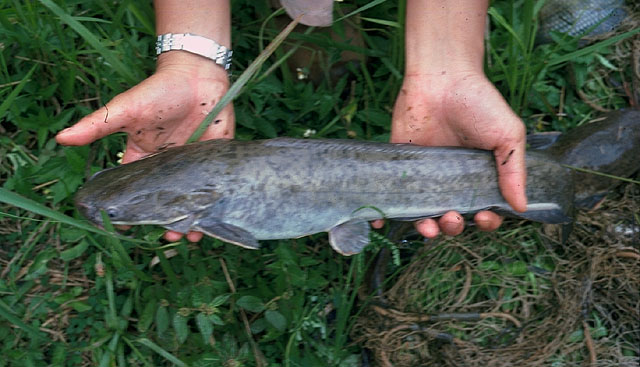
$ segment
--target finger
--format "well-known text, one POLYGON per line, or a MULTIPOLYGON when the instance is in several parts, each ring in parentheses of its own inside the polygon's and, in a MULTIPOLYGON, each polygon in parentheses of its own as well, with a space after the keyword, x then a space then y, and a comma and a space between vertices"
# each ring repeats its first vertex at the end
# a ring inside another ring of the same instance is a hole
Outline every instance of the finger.
POLYGON ((419 221, 415 223, 416 230, 425 237, 431 239, 437 237, 440 232, 440 229, 437 222, 433 219, 424 219, 419 221))
POLYGON ((85 145, 112 133, 125 130, 126 123, 131 117, 127 115, 126 102, 130 103, 130 98, 127 97, 128 91, 117 96, 105 106, 84 117, 71 127, 63 130, 57 134, 56 140, 59 144, 66 145, 85 145))
POLYGON ((513 209, 519 212, 526 211, 527 202, 526 193, 526 177, 525 146, 524 139, 520 139, 522 141, 497 147, 494 151, 498 174, 499 186, 502 194, 505 199, 513 209))
POLYGON ((378 219, 378 220, 371 221, 371 227, 375 229, 379 229, 383 227, 385 223, 386 222, 382 219, 378 219))
POLYGON ((460 234, 464 229, 464 220, 461 214, 455 211, 451 211, 446 213, 438 220, 438 224, 442 232, 447 235, 454 236, 460 234))
POLYGON ((164 235, 165 240, 166 240, 170 242, 175 242, 180 240, 183 236, 183 234, 178 232, 172 231, 167 231, 164 235))
POLYGON ((503 217, 493 212, 489 211, 479 211, 474 217, 474 221, 476 224, 478 229, 482 231, 493 231, 497 229, 501 225, 503 221, 503 217))
POLYGON ((192 231, 194 232, 189 232, 186 237, 189 242, 199 242, 202 238, 203 237, 203 233, 202 232, 198 232, 192 231))

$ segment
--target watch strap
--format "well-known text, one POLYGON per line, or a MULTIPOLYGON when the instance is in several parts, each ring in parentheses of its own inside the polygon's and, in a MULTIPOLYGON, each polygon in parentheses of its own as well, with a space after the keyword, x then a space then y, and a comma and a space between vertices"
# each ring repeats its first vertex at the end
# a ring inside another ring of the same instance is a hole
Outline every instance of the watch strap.
POLYGON ((196 54, 210 59, 221 66, 226 70, 230 69, 233 51, 208 38, 194 34, 186 33, 175 34, 171 33, 159 35, 156 42, 156 54, 159 55, 164 52, 176 50, 181 50, 196 54))

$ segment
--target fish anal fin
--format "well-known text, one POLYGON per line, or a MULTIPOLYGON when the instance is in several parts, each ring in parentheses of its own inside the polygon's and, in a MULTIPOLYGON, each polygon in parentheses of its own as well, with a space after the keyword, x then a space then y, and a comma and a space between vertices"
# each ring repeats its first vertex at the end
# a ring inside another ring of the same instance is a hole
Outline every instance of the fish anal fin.
POLYGON ((355 221, 349 221, 332 228, 329 232, 329 241, 333 249, 342 255, 349 256, 359 253, 369 244, 369 238, 370 226, 367 221, 357 220, 355 221))
POLYGON ((191 228, 191 229, 203 232, 207 235, 229 243, 230 243, 249 249, 259 249, 260 245, 254 236, 246 230, 228 223, 225 223, 216 219, 200 218, 191 228))

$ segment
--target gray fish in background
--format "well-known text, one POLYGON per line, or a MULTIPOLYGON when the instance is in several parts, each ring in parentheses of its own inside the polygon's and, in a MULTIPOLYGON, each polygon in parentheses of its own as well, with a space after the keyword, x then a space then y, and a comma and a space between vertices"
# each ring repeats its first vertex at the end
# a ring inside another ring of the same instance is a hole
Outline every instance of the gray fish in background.
POLYGON ((320 232, 329 232, 329 242, 334 249, 345 256, 359 253, 369 242, 370 221, 383 218, 407 220, 440 216, 453 209, 465 214, 490 209, 506 215, 549 223, 567 223, 571 221, 573 197, 572 173, 543 152, 529 152, 527 158, 527 211, 523 213, 513 211, 499 192, 494 156, 491 152, 459 148, 432 147, 347 140, 305 140, 280 138, 254 141, 213 140, 172 148, 140 160, 100 172, 92 177, 76 195, 76 205, 80 212, 95 223, 101 224, 101 209, 107 214, 114 225, 155 224, 177 232, 201 231, 210 236, 247 248, 259 248, 258 240, 296 238, 320 232))
MULTIPOLYGON (((532 148, 544 149, 552 156, 565 165, 591 170, 619 177, 629 177, 640 170, 640 110, 628 109, 608 112, 599 120, 579 127, 566 134, 553 133, 547 134, 536 134, 526 139, 532 148)), ((591 209, 597 203, 621 181, 613 178, 584 172, 575 172, 575 207, 591 209)))
POLYGON ((540 43, 552 42, 551 33, 552 31, 569 34, 574 37, 582 35, 593 27, 596 27, 584 36, 595 36, 607 33, 615 30, 624 20, 628 15, 624 7, 624 0, 546 0, 539 14, 539 29, 536 40, 540 43))

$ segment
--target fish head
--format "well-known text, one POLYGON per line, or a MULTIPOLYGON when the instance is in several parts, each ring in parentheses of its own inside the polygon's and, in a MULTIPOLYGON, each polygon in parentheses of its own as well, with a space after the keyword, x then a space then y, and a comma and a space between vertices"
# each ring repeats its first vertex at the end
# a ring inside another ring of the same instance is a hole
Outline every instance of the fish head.
POLYGON ((184 220, 206 208, 219 197, 216 191, 206 187, 197 189, 179 182, 172 182, 165 177, 143 170, 138 170, 135 162, 106 170, 97 173, 78 191, 75 197, 75 205, 81 214, 97 225, 103 226, 102 211, 106 214, 113 225, 129 225, 150 224, 166 226, 184 220))

